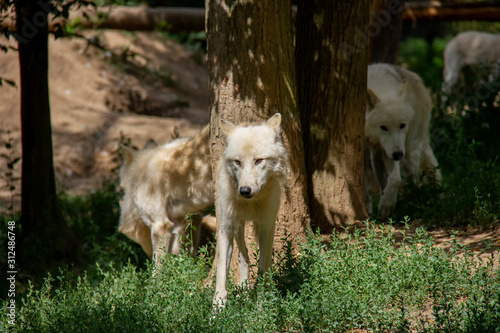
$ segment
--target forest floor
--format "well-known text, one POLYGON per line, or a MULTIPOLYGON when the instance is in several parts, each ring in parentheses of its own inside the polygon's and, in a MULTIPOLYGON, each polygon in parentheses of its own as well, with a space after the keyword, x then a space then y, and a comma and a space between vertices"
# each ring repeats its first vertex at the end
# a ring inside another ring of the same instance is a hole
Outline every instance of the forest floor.
MULTIPOLYGON (((178 134, 182 136, 191 136, 209 122, 209 104, 208 77, 204 55, 157 33, 131 33, 116 31, 94 31, 85 33, 85 38, 64 38, 56 40, 51 39, 49 45, 50 54, 49 79, 55 170, 59 190, 72 194, 85 194, 100 187, 105 180, 117 181, 117 169, 121 163, 118 147, 120 142, 130 140, 134 146, 141 147, 151 138, 160 143, 168 142, 178 134)), ((21 140, 19 107, 20 89, 5 84, 0 89, 0 154, 16 157, 21 155, 21 140), (13 147, 7 150, 5 143, 10 141, 13 147)), ((500 246, 500 229, 498 224, 490 229, 462 228, 453 237, 453 229, 436 226, 426 228, 439 246, 448 247, 455 236, 479 254, 485 255, 493 250, 482 251, 491 243, 495 249, 500 246)), ((12 192, 4 187, 7 183, 7 158, 0 158, 0 213, 14 200, 14 210, 20 210, 20 180, 13 181, 15 188, 12 192)), ((0 77, 15 81, 19 86, 19 69, 17 52, 0 53, 0 77)), ((410 224, 409 235, 422 225, 421 221, 414 221, 410 224)), ((21 162, 14 165, 14 178, 20 179, 21 162)), ((397 232, 403 227, 396 227, 397 232)))
MULTIPOLYGON (((118 151, 119 143, 130 139, 132 145, 142 148, 149 138, 161 144, 170 141, 177 133, 181 136, 191 136, 209 122, 208 99, 208 78, 204 58, 176 42, 161 37, 160 33, 128 33, 117 31, 88 32, 86 38, 71 38, 51 39, 49 45, 49 79, 54 159, 58 188, 71 194, 83 194, 100 186, 104 180, 116 180, 116 168, 122 163, 118 151)), ((0 153, 21 156, 19 101, 21 90, 4 84, 0 89, 0 140, 4 143, 12 139, 12 149, 7 150, 2 143, 0 153)), ((14 51, 0 54, 0 77, 19 82, 18 54, 14 51)), ((8 204, 12 196, 8 188, 0 191, 0 202, 8 204)), ((20 180, 15 183, 15 210, 19 209, 20 180)), ((0 165, 1 181, 5 182, 6 162, 3 158, 0 165)), ((13 177, 20 178, 21 163, 16 163, 13 177)))

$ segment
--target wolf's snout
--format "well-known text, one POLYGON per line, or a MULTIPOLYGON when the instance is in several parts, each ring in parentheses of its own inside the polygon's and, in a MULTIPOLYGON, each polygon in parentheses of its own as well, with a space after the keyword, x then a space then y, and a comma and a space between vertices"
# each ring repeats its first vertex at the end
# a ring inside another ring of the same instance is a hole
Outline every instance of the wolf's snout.
POLYGON ((403 152, 399 151, 392 153, 393 160, 398 161, 402 159, 404 155, 403 152))
POLYGON ((242 186, 241 188, 240 186, 240 193, 243 197, 248 198, 252 197, 251 196, 251 188, 246 186, 242 186))

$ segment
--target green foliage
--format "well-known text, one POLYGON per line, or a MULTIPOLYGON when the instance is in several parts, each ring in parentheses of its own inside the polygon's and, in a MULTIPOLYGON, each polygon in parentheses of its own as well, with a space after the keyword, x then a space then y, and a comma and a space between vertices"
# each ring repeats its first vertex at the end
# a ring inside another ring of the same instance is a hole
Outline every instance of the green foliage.
MULTIPOLYGON (((78 196, 62 194, 59 200, 59 205, 70 230, 75 236, 75 246, 79 252, 72 258, 52 258, 44 264, 43 269, 36 271, 29 268, 47 255, 42 252, 46 249, 49 254, 51 250, 49 246, 54 246, 55 243, 39 236, 37 240, 40 244, 30 244, 34 249, 39 248, 38 257, 33 258, 32 262, 23 262, 18 273, 18 280, 19 286, 17 292, 18 298, 27 292, 26 287, 29 279, 34 286, 38 288, 43 276, 48 272, 54 275, 59 271, 59 267, 69 267, 77 273, 86 270, 89 275, 93 276, 96 272, 96 263, 102 267, 109 267, 114 261, 116 268, 121 268, 125 263, 129 262, 140 268, 145 268, 147 263, 147 257, 140 246, 127 239, 124 235, 117 232, 117 228, 119 220, 119 210, 118 195, 114 183, 106 182, 101 189, 84 196, 78 196)), ((22 226, 19 220, 19 216, 10 213, 0 217, 2 230, 7 230, 7 222, 11 220, 16 221, 17 230, 16 234, 18 239, 22 226)), ((0 238, 0 248, 7 249, 6 233, 1 233, 0 238)), ((3 288, 5 284, 5 278, 0 284, 3 288)), ((21 251, 33 251, 25 248, 21 251)))
POLYGON ((181 32, 173 34, 171 33, 164 33, 167 37, 181 44, 190 49, 196 53, 206 53, 206 34, 204 30, 199 32, 181 32))
POLYGON ((441 87, 443 69, 444 67, 443 56, 443 52, 447 44, 447 40, 441 39, 435 39, 431 45, 428 44, 424 38, 409 38, 400 42, 399 60, 400 64, 406 66, 411 70, 419 74, 422 78, 426 86, 430 88, 434 91, 439 91, 441 87))
POLYGON ((116 190, 114 183, 106 182, 102 188, 86 196, 75 196, 63 194, 60 201, 62 211, 69 226, 82 242, 80 252, 80 262, 75 265, 84 265, 87 263, 97 263, 104 267, 109 266, 112 262, 119 263, 124 263, 128 261, 137 266, 144 267, 147 258, 140 246, 130 241, 123 235, 117 232, 117 228, 119 220, 120 210, 118 199, 119 196, 116 190))
POLYGON ((306 243, 299 244, 300 252, 286 251, 280 256, 273 272, 257 277, 253 286, 236 286, 230 278, 227 307, 216 312, 212 307, 213 281, 205 282, 210 266, 204 255, 194 259, 185 253, 179 256, 167 255, 161 266, 148 265, 146 269, 139 269, 130 262, 117 268, 110 264, 105 268, 96 264, 94 275, 85 274, 75 279, 70 270, 47 276, 41 288, 29 287, 29 291, 19 302, 16 328, 9 327, 2 316, 1 326, 4 331, 82 332, 140 332, 155 331, 178 332, 276 332, 289 331, 312 332, 344 332, 358 329, 370 331, 405 331, 494 332, 500 317, 500 272, 497 255, 477 261, 472 252, 455 241, 447 252, 437 247, 424 229, 417 229, 414 238, 406 237, 406 231, 395 233, 391 226, 380 227, 366 221, 364 230, 357 229, 352 233, 333 233, 327 242, 318 235, 309 234, 306 243))

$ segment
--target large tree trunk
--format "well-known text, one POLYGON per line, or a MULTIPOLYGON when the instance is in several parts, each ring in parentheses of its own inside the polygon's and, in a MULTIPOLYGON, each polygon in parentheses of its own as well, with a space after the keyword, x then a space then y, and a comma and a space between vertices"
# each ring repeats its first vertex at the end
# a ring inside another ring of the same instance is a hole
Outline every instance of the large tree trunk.
POLYGON ((370 13, 370 25, 368 30, 368 34, 370 38, 370 54, 369 63, 375 63, 382 62, 395 64, 397 59, 400 43, 402 28, 404 8, 404 0, 373 0, 370 13))
POLYGON ((369 0, 352 2, 343 1, 299 0, 298 5, 297 18, 296 57, 298 85, 299 106, 303 128, 303 140, 305 148, 310 210, 313 227, 320 227, 323 232, 330 232, 333 227, 342 226, 351 221, 366 218, 367 214, 364 206, 363 171, 364 129, 368 38, 365 31, 368 21, 369 0))
POLYGON ((16 4, 17 22, 17 36, 19 49, 21 101, 22 159, 22 206, 21 221, 22 227, 20 252, 24 261, 23 268, 28 270, 32 264, 40 269, 45 269, 46 261, 59 258, 64 255, 67 232, 58 204, 56 193, 52 147, 48 79, 48 34, 46 9, 38 2, 27 0, 18 0, 16 4))
MULTIPOLYGON (((309 221, 306 196, 304 159, 297 105, 293 48, 291 6, 289 1, 262 0, 257 2, 240 0, 229 3, 222 0, 208 0, 207 5, 207 48, 209 76, 211 126, 212 164, 214 168, 214 178, 217 177, 215 166, 223 150, 219 121, 226 118, 237 124, 242 122, 263 121, 278 111, 283 115, 282 125, 284 140, 290 155, 291 170, 290 179, 283 197, 277 222, 274 244, 275 251, 280 251, 283 244, 279 241, 287 232, 293 241, 300 237, 304 238, 309 221)), ((248 224, 246 231, 248 248, 251 244, 256 242, 248 224)), ((236 271, 237 255, 233 255, 232 267, 236 271)))

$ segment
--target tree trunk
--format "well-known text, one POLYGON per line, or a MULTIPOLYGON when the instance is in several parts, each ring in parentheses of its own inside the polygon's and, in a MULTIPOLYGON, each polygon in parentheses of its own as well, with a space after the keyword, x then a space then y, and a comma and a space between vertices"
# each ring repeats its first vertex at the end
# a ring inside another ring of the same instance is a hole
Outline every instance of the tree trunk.
POLYGON ((402 29, 404 6, 404 0, 373 0, 370 13, 370 25, 368 30, 368 34, 370 38, 370 54, 369 63, 375 63, 381 62, 395 64, 398 56, 402 29))
MULTIPOLYGON (((309 222, 305 186, 305 169, 300 124, 297 107, 292 31, 291 5, 289 1, 264 0, 255 2, 242 0, 231 2, 230 6, 224 0, 208 0, 207 5, 207 52, 209 73, 212 161, 215 180, 217 176, 215 167, 223 149, 221 134, 218 123, 220 119, 230 120, 236 124, 255 121, 262 122, 278 111, 282 114, 283 137, 290 156, 291 173, 278 215, 274 244, 275 253, 282 248, 281 239, 287 232, 295 243, 298 236, 303 239, 309 222)), ((256 241, 247 224, 246 233, 248 249, 256 241)), ((237 272, 237 255, 233 255, 232 267, 237 272)))
POLYGON ((44 7, 38 2, 28 0, 20 1, 16 1, 17 24, 17 36, 19 48, 21 104, 22 158, 22 200, 21 224, 22 228, 20 249, 22 254, 24 269, 29 269, 32 264, 42 270, 49 260, 58 259, 64 255, 67 230, 59 208, 56 194, 52 146, 48 81, 48 40, 47 13, 44 7))
POLYGON ((312 224, 325 232, 330 232, 333 227, 344 225, 348 222, 366 218, 367 214, 364 203, 363 175, 363 160, 366 83, 368 38, 365 31, 368 21, 369 0, 352 2, 348 1, 310 1, 302 0, 298 2, 297 19, 296 56, 299 106, 303 128, 303 140, 306 154, 305 158, 308 181, 308 193, 312 224))

